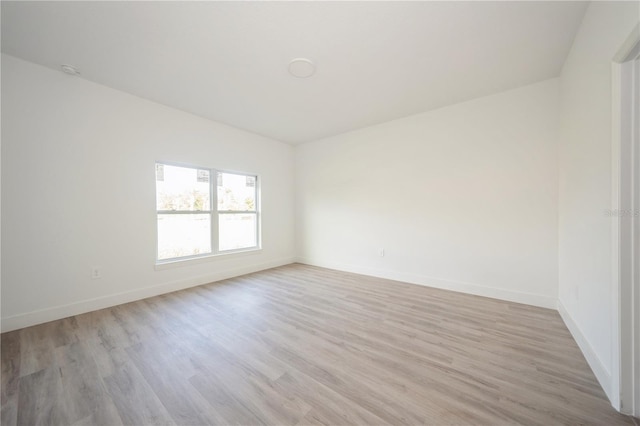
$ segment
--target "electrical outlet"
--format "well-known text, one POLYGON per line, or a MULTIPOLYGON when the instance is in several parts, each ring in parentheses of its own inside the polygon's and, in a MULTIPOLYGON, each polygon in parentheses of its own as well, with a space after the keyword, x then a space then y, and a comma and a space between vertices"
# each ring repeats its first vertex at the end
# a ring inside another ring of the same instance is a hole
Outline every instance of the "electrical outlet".
POLYGON ((100 267, 93 267, 91 270, 91 279, 98 279, 102 278, 102 271, 100 267))
POLYGON ((384 248, 380 248, 379 251, 379 255, 380 257, 384 257, 385 256, 385 252, 384 248))

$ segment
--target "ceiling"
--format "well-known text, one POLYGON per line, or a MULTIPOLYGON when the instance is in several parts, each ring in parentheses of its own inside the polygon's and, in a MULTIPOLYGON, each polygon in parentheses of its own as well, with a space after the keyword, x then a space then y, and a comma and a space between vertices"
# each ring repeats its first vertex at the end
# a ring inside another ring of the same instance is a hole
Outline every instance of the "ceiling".
POLYGON ((558 76, 586 8, 586 2, 476 2, 88 2, 1 2, 2 52, 58 70, 63 63, 78 66, 82 78, 243 129, 293 144, 306 142, 517 87, 558 76), (302 56, 316 63, 316 73, 310 78, 295 78, 287 72, 289 61, 302 56))

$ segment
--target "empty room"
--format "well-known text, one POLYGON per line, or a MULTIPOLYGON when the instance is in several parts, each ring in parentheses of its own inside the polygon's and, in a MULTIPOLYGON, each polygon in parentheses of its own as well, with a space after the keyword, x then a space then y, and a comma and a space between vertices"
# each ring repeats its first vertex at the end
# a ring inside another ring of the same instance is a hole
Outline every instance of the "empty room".
POLYGON ((228 1, 1 1, 1 425, 576 425, 640 425, 640 3, 636 1, 228 1))

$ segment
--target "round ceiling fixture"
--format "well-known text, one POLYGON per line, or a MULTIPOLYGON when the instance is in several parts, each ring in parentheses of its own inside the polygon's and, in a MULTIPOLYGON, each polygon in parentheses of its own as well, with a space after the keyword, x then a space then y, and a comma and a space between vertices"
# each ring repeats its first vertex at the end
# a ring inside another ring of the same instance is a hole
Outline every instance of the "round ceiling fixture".
POLYGON ((67 64, 62 64, 61 67, 62 71, 68 74, 73 75, 80 75, 80 73, 78 69, 75 66, 67 64))
POLYGON ((300 78, 307 78, 312 76, 315 72, 315 67, 314 63, 310 60, 305 58, 297 58, 290 61, 288 68, 290 74, 295 77, 300 78))

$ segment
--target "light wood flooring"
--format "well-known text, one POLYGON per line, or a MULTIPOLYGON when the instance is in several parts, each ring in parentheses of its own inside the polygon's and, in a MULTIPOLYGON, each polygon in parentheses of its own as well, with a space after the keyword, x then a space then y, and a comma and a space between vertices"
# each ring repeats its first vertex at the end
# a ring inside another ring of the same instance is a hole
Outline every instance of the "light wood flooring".
POLYGON ((302 265, 295 264, 2 334, 2 425, 174 425, 297 425, 542 424, 632 424, 631 418, 616 414, 556 311, 302 265))

